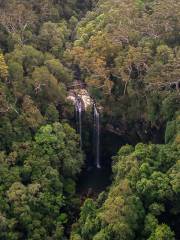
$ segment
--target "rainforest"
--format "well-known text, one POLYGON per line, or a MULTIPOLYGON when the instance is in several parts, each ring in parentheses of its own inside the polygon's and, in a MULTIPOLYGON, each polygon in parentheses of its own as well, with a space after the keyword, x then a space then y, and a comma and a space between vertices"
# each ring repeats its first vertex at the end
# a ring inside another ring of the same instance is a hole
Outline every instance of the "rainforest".
POLYGON ((180 0, 4 0, 0 0, 0 240, 180 240, 180 0))

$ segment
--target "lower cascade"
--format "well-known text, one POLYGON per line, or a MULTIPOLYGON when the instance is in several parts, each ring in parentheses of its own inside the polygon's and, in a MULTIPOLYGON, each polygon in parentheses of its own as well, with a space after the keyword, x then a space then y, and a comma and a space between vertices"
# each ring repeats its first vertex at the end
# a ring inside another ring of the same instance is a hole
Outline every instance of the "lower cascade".
POLYGON ((80 136, 80 147, 82 150, 82 103, 80 98, 78 96, 76 99, 75 106, 76 118, 77 130, 80 136))
POLYGON ((96 167, 100 169, 101 168, 100 161, 100 115, 97 109, 95 104, 93 105, 94 115, 94 135, 95 145, 94 143, 95 149, 95 155, 96 167))

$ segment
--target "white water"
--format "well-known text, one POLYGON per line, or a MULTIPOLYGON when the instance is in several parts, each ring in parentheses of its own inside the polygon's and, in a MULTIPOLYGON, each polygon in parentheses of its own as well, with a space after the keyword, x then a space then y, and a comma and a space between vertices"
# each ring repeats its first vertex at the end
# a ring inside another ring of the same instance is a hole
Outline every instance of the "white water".
POLYGON ((97 109, 95 103, 94 106, 94 128, 95 144, 95 154, 96 166, 97 168, 101 168, 100 161, 100 115, 97 109))
POLYGON ((80 136, 80 147, 82 150, 82 104, 81 100, 77 98, 76 101, 75 107, 76 113, 76 119, 77 129, 80 136))

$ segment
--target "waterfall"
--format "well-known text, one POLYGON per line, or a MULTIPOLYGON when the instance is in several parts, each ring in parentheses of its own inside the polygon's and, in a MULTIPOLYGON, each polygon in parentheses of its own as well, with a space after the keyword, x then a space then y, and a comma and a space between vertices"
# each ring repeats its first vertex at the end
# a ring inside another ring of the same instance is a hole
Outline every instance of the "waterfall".
POLYGON ((82 150, 82 103, 83 102, 79 101, 79 127, 80 141, 80 147, 82 150))
MULTIPOLYGON (((94 115, 93 122, 93 137, 94 135, 93 142, 93 149, 94 161, 97 168, 99 169, 101 168, 100 159, 100 114, 93 100, 92 99, 87 103, 92 104, 93 104, 93 117, 94 115)), ((80 147, 82 150, 82 113, 87 102, 84 103, 85 100, 87 100, 75 93, 73 96, 74 97, 75 109, 75 115, 77 132, 79 133, 80 139, 80 147)))
POLYGON ((101 168, 100 163, 100 115, 97 109, 95 103, 94 106, 94 132, 95 148, 95 156, 96 166, 97 168, 101 168))
POLYGON ((82 150, 82 104, 81 99, 77 97, 76 99, 75 108, 76 114, 76 118, 77 130, 80 136, 80 147, 82 150))

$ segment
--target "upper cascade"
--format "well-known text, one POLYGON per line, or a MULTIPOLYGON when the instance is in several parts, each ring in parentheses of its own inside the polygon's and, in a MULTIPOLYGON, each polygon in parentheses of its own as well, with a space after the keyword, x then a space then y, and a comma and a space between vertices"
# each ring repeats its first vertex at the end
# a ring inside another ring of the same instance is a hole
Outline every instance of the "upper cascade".
POLYGON ((94 102, 94 101, 91 97, 88 91, 86 90, 85 85, 85 84, 80 81, 76 81, 70 86, 69 87, 69 93, 67 99, 71 101, 75 106, 77 99, 77 98, 81 99, 82 105, 82 110, 85 111, 86 111, 88 107, 93 106, 94 102))

